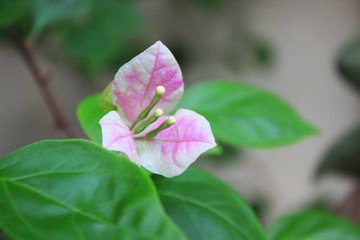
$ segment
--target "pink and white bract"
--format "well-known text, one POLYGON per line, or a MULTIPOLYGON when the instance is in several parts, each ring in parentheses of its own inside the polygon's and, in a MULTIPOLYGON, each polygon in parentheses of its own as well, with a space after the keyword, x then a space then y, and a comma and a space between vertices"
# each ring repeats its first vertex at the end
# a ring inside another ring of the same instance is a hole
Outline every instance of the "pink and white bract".
POLYGON ((103 146, 107 149, 124 153, 133 162, 144 167, 154 173, 169 177, 174 177, 184 172, 198 157, 202 153, 216 146, 215 140, 208 122, 204 117, 190 110, 180 109, 175 113, 176 123, 157 133, 154 137, 146 138, 147 134, 158 127, 169 118, 163 115, 154 123, 149 125, 144 131, 134 135, 134 127, 138 126, 137 120, 139 115, 150 103, 155 93, 155 89, 160 86, 165 87, 165 93, 155 107, 150 112, 150 116, 157 109, 162 109, 165 114, 170 113, 182 97, 184 86, 180 67, 172 54, 167 47, 159 41, 124 65, 118 71, 112 85, 111 94, 113 103, 118 107, 118 111, 111 111, 100 120, 102 130, 103 146))

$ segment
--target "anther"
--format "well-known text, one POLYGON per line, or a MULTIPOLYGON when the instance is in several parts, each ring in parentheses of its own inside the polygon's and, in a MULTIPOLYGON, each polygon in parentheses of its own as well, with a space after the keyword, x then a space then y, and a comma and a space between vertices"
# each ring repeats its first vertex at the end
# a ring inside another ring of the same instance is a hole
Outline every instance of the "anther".
POLYGON ((158 86, 155 90, 155 95, 158 95, 162 97, 165 93, 165 87, 163 86, 158 86))

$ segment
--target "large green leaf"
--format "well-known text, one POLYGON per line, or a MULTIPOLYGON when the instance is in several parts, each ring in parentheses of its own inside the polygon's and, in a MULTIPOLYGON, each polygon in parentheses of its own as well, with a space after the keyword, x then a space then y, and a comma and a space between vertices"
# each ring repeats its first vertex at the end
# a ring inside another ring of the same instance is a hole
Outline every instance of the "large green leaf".
POLYGON ((344 47, 340 53, 337 59, 337 64, 339 72, 343 75, 348 82, 359 91, 360 89, 360 39, 358 36, 358 38, 354 40, 344 47))
POLYGON ((360 240, 360 227, 353 223, 327 213, 318 211, 308 211, 306 212, 302 212, 281 218, 268 230, 268 240, 316 240, 314 239, 323 240, 338 240, 342 239, 347 240, 360 240))
POLYGON ((77 115, 80 123, 84 131, 88 136, 90 139, 97 143, 101 144, 102 140, 101 129, 99 122, 101 118, 105 115, 104 111, 101 109, 98 103, 99 98, 100 94, 95 94, 93 95, 88 97, 83 100, 79 105, 77 109, 77 115))
POLYGON ((303 138, 316 133, 316 129, 307 122, 302 119, 296 111, 285 102, 278 97, 264 90, 255 87, 233 82, 219 81, 213 82, 204 82, 196 85, 186 91, 179 107, 193 110, 203 115, 209 121, 216 139, 229 144, 242 147, 273 147, 293 143, 303 138))
POLYGON ((169 215, 183 230, 189 239, 198 240, 215 240, 224 239, 229 240, 233 239, 242 240, 261 240, 265 238, 261 228, 257 220, 252 211, 242 199, 228 186, 214 177, 202 171, 193 169, 188 169, 185 173, 180 176, 170 179, 159 176, 153 176, 154 182, 158 189, 159 194, 166 211, 169 215))
POLYGON ((353 177, 360 178, 360 126, 351 131, 332 146, 322 159, 318 167, 316 172, 316 176, 319 177, 327 173, 338 173, 352 176, 353 177))
POLYGON ((74 239, 87 240, 149 239, 185 239, 181 233, 166 215, 161 207, 156 191, 149 177, 144 174, 139 167, 128 160, 93 143, 83 140, 59 140, 55 141, 44 141, 27 146, 15 152, 0 160, 0 228, 16 240, 70 240, 74 239))

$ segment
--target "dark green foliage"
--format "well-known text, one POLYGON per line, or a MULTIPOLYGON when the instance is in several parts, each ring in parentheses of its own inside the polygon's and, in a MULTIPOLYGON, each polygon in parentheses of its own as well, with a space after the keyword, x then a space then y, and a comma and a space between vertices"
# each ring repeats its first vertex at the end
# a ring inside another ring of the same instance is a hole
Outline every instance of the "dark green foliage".
POLYGON ((357 38, 343 48, 339 55, 337 59, 337 66, 340 73, 348 83, 349 83, 359 91, 360 91, 360 38, 357 38))
POLYGON ((154 175, 153 179, 158 190, 162 202, 168 215, 182 228, 188 238, 192 240, 219 240, 217 239, 260 240, 265 239, 262 229, 255 216, 248 206, 231 188, 214 177, 204 172, 194 169, 188 169, 186 172, 179 176, 170 179, 154 175))
POLYGON ((243 32, 238 34, 234 34, 233 39, 229 44, 227 44, 224 50, 224 56, 223 58, 227 66, 233 71, 237 72, 253 68, 263 68, 265 69, 270 67, 273 65, 275 58, 275 54, 273 48, 269 42, 262 38, 257 37, 253 36, 246 36, 245 38, 243 32))
POLYGON ((357 178, 360 178, 360 127, 357 127, 348 133, 347 135, 343 137, 332 146, 324 156, 321 161, 316 171, 316 176, 320 177, 328 173, 338 173, 350 176, 357 178))
POLYGON ((138 31, 143 23, 135 7, 131 1, 121 0, 109 0, 105 1, 99 0, 92 0, 89 12, 81 19, 68 26, 64 27, 59 31, 59 35, 66 53, 87 72, 95 72, 111 66, 116 63, 117 68, 139 53, 139 46, 134 44, 138 31))
POLYGON ((11 27, 20 37, 33 44, 46 32, 55 33, 58 45, 57 50, 71 58, 77 65, 81 69, 88 73, 99 71, 114 66, 116 62, 116 68, 130 59, 139 52, 142 48, 141 44, 137 44, 137 38, 143 22, 132 1, 124 0, 55 0, 3 0, 0 4, 0 28, 3 33, 5 29, 11 27))

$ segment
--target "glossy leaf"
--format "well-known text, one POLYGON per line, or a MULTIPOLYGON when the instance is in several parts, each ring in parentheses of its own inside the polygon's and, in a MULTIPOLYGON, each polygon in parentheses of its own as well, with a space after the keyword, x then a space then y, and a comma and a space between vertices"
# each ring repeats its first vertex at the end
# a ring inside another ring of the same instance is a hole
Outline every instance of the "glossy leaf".
POLYGON ((332 146, 324 156, 321 161, 317 169, 316 174, 317 177, 320 177, 325 174, 330 173, 338 173, 351 176, 356 178, 360 178, 360 126, 351 131, 332 146))
POLYGON ((209 121, 216 139, 222 142, 236 146, 257 148, 262 147, 274 147, 292 143, 316 133, 316 129, 310 124, 302 119, 300 115, 289 105, 278 97, 262 89, 234 82, 219 81, 213 82, 205 82, 198 84, 191 88, 186 90, 183 98, 178 107, 190 109, 202 115, 209 121))
POLYGON ((162 210, 156 191, 148 176, 143 173, 140 168, 127 159, 107 150, 96 144, 82 140, 59 140, 57 141, 44 141, 30 145, 15 152, 0 160, 0 228, 16 240, 41 240, 50 239, 54 240, 75 239, 85 240, 122 239, 165 239, 185 239, 181 233, 162 210))
POLYGON ((159 195, 167 213, 183 230, 189 239, 198 240, 226 239, 229 240, 235 239, 240 240, 261 240, 265 238, 259 223, 251 210, 246 204, 231 188, 214 177, 204 172, 194 169, 189 169, 180 176, 169 179, 159 176, 153 175, 154 182, 158 189, 159 195))
POLYGON ((302 212, 284 217, 277 221, 275 223, 268 231, 268 240, 305 240, 313 240, 317 239, 322 240, 337 240, 341 239, 352 240, 356 240, 360 239, 360 227, 354 223, 327 213, 318 211, 310 211, 306 212, 302 212))
POLYGON ((348 83, 349 83, 359 91, 360 89, 360 39, 358 36, 358 38, 354 40, 344 47, 340 53, 337 59, 337 66, 340 73, 348 83))
POLYGON ((77 109, 77 115, 80 123, 84 131, 90 139, 99 144, 102 144, 102 140, 101 129, 99 122, 100 120, 105 114, 101 108, 100 107, 98 102, 99 100, 99 94, 95 94, 93 95, 88 97, 83 100, 79 105, 77 109))

